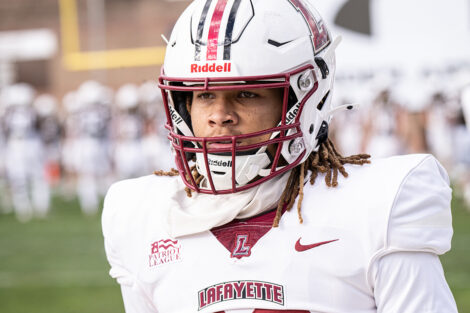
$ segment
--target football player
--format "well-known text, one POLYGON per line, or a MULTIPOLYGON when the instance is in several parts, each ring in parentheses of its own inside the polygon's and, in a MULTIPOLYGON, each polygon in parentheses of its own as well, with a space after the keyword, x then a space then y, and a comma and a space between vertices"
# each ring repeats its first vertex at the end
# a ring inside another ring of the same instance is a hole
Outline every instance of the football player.
POLYGON ((140 176, 146 172, 147 167, 143 144, 142 145, 143 125, 143 119, 138 110, 139 101, 138 96, 138 89, 136 85, 130 84, 125 84, 118 89, 115 99, 117 109, 113 120, 115 135, 115 140, 113 144, 113 157, 116 174, 119 179, 131 178, 140 176))
POLYGON ((328 138, 328 126, 333 114, 352 105, 333 107, 331 101, 335 69, 335 49, 340 41, 329 33, 325 24, 310 3, 304 0, 194 0, 179 18, 168 42, 164 66, 159 81, 168 120, 167 124, 177 170, 120 182, 111 187, 105 200, 102 222, 107 256, 111 266, 110 274, 120 283, 126 312, 226 312, 248 313, 259 312, 456 312, 456 306, 446 281, 438 256, 449 250, 452 233, 450 209, 451 190, 446 172, 431 155, 414 155, 370 160, 368 155, 342 156, 328 138))
POLYGON ((33 103, 36 92, 31 85, 24 83, 17 83, 6 88, 3 98, 5 109, 4 124, 6 136, 6 141, 4 157, 5 157, 5 168, 10 196, 15 213, 19 221, 26 222, 35 216, 41 218, 45 218, 49 210, 50 198, 50 189, 45 176, 45 169, 44 146, 40 139, 37 127, 37 114, 34 109, 33 103))
POLYGON ((87 81, 82 83, 77 92, 76 106, 74 116, 71 116, 72 121, 76 123, 77 135, 74 139, 72 135, 72 152, 74 165, 77 176, 77 193, 82 212, 87 215, 91 215, 96 214, 99 208, 99 197, 105 192, 102 192, 103 186, 108 184, 108 180, 111 173, 111 157, 109 140, 110 106, 112 95, 110 89, 95 81, 87 81))

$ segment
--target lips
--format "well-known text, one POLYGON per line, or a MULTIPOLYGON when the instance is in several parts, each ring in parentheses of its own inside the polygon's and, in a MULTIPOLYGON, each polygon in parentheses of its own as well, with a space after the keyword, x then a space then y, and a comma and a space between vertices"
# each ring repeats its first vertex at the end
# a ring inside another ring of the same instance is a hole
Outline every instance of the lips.
MULTIPOLYGON (((232 141, 230 140, 227 140, 223 141, 213 141, 207 142, 207 147, 210 148, 216 149, 231 148, 232 146, 232 141)), ((240 145, 241 142, 237 140, 236 145, 240 145)))

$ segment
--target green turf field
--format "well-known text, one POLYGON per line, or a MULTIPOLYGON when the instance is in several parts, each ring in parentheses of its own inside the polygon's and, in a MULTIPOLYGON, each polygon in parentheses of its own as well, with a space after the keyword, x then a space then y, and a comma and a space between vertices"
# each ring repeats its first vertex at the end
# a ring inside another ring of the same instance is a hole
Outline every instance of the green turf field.
POLYGON ((470 211, 464 207, 462 201, 454 197, 452 205, 454 234, 452 242, 452 250, 441 257, 446 277, 456 300, 459 313, 470 313, 470 211))
MULTIPOLYGON (((12 214, 0 216, 0 313, 119 313, 124 311, 118 285, 107 275, 108 268, 103 249, 99 216, 91 218, 84 217, 79 211, 77 203, 56 199, 49 219, 45 221, 35 221, 25 224, 18 223, 12 214)), ((448 281, 456 298, 460 313, 470 313, 470 212, 464 209, 460 201, 455 200, 453 204, 454 224, 455 232, 453 242, 453 250, 442 258, 448 281)))
POLYGON ((109 268, 104 253, 99 216, 91 217, 86 217, 81 214, 77 202, 67 202, 55 198, 52 213, 46 221, 34 221, 24 224, 18 223, 12 214, 0 216, 0 312, 7 313, 119 313, 124 311, 119 288, 115 281, 109 277, 108 273, 109 268))

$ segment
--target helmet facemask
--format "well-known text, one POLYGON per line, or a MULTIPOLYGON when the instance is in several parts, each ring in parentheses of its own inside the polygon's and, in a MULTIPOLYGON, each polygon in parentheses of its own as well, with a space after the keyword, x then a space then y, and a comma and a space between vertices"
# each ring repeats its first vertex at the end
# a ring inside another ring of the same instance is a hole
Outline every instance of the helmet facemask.
POLYGON ((170 132, 169 137, 175 157, 176 163, 185 184, 190 188, 198 192, 220 194, 237 192, 245 190, 260 184, 273 177, 286 172, 300 163, 305 155, 305 147, 298 147, 302 141, 302 132, 300 128, 299 117, 305 103, 316 90, 318 83, 313 81, 309 92, 299 102, 291 87, 291 80, 299 80, 302 74, 311 71, 312 65, 307 65, 293 72, 280 75, 275 75, 255 77, 240 77, 238 82, 234 82, 233 78, 194 79, 186 81, 179 79, 169 78, 162 74, 160 78, 160 86, 163 92, 163 98, 168 120, 166 127, 170 132), (282 88, 283 94, 281 122, 275 127, 251 133, 231 136, 211 137, 195 137, 192 130, 191 118, 187 109, 187 99, 192 91, 234 90, 259 89, 257 88, 282 88), (242 139, 259 137, 269 135, 269 139, 247 145, 236 144, 242 139), (221 142, 230 143, 230 147, 218 148, 208 148, 207 144, 213 142, 221 142), (192 174, 196 171, 204 177, 197 181, 192 174), (289 153, 288 157, 290 162, 286 162, 285 151, 289 153))

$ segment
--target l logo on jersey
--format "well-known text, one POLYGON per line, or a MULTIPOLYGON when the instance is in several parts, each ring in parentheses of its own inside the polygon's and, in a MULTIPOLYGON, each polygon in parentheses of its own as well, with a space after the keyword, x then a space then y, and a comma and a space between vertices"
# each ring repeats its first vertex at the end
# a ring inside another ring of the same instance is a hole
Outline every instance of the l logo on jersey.
POLYGON ((235 242, 235 246, 231 253, 231 257, 233 258, 234 257, 238 258, 247 257, 251 255, 251 246, 247 245, 248 239, 249 234, 245 234, 243 235, 237 235, 235 242))

